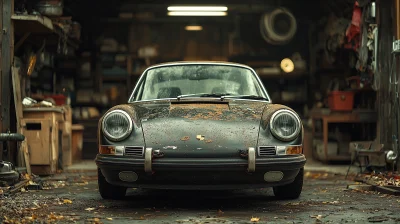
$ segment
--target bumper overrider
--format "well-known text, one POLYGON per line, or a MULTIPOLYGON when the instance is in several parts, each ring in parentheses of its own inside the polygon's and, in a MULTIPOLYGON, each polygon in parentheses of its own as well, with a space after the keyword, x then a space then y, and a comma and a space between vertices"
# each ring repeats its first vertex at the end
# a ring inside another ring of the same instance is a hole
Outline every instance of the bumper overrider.
POLYGON ((249 148, 248 152, 245 157, 231 158, 160 158, 154 157, 154 153, 151 148, 147 148, 144 153, 144 158, 138 158, 122 156, 97 154, 95 161, 102 174, 110 184, 127 187, 171 189, 228 189, 259 188, 277 186, 287 184, 293 182, 300 169, 304 167, 306 160, 304 154, 280 155, 261 158, 256 156, 255 148, 249 148))

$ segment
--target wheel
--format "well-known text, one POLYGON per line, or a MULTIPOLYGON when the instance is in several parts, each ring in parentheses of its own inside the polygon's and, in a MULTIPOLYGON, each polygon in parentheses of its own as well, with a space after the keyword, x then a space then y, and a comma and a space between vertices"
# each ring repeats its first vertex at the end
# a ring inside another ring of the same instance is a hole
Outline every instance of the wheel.
POLYGON ((124 198, 125 197, 127 188, 126 187, 116 186, 111 184, 107 182, 103 174, 102 174, 100 169, 98 169, 98 186, 100 195, 105 199, 111 199, 116 200, 124 198))
POLYGON ((304 175, 304 168, 301 168, 295 179, 292 183, 285 185, 281 186, 273 187, 273 191, 275 196, 280 199, 295 199, 299 198, 300 194, 301 194, 302 190, 304 175))

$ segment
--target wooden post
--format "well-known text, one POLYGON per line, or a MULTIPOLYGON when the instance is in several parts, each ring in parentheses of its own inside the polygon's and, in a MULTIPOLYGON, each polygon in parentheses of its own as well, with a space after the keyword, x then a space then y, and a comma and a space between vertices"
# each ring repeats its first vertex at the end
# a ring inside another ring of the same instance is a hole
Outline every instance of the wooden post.
MULTIPOLYGON (((0 96, 1 108, 0 116, 1 124, 1 132, 6 132, 10 130, 10 98, 11 90, 10 86, 11 82, 10 78, 11 76, 11 67, 13 55, 13 29, 12 25, 11 16, 13 12, 13 0, 2 0, 1 3, 1 37, 1 86, 0 84, 1 90, 0 96)), ((2 157, 4 146, 4 142, 1 146, 0 160, 2 157)))
MULTIPOLYGON (((3 27, 3 4, 4 3, 0 2, 0 40, 0 47, 1 49, 2 48, 3 42, 3 37, 2 33, 3 27)), ((3 51, 0 49, 0 84, 0 88, 2 87, 1 82, 2 84, 1 80, 3 68, 2 66, 3 62, 3 51)), ((0 161, 3 160, 3 142, 0 142, 0 161)), ((2 109, 2 93, 0 90, 0 112, 2 109)), ((1 118, 1 111, 0 114, 0 131, 1 131, 3 123, 2 119, 1 118)))
POLYGON ((395 39, 399 40, 400 38, 400 10, 399 12, 400 8, 400 0, 395 0, 395 18, 394 22, 395 26, 395 37, 396 37, 395 39))
MULTIPOLYGON (((393 22, 394 28, 393 32, 394 34, 395 40, 400 40, 400 0, 394 0, 394 6, 395 10, 394 11, 395 13, 393 22)), ((395 64, 393 65, 395 69, 397 81, 398 80, 400 79, 400 56, 398 53, 396 56, 395 64)), ((400 156, 398 156, 397 159, 397 170, 400 171, 400 165, 399 167, 400 160, 400 156)), ((399 123, 396 124, 398 128, 399 131, 400 129, 400 122, 398 121, 399 123)), ((400 86, 400 84, 399 83, 397 87, 397 88, 399 92, 400 86)), ((397 133, 397 137, 399 137, 398 134, 400 133, 397 133)), ((399 111, 396 111, 396 113, 399 113, 399 111)), ((398 98, 395 100, 399 100, 398 98)), ((400 103, 400 102, 398 102, 396 103, 400 103)))

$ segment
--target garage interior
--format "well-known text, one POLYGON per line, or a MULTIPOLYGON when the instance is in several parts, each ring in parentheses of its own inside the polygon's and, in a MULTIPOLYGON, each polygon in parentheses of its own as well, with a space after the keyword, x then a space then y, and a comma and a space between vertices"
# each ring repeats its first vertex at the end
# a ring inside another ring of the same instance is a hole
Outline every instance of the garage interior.
POLYGON ((319 161, 333 166, 337 163, 368 166, 371 171, 397 169, 399 126, 398 92, 400 68, 400 0, 339 0, 331 1, 281 0, 265 1, 255 0, 239 1, 126 0, 113 1, 63 0, 2 0, 0 17, 2 34, 0 38, 1 46, 1 133, 0 172, 9 172, 14 166, 17 172, 39 175, 52 175, 82 161, 93 160, 97 153, 97 127, 99 118, 112 106, 126 102, 138 78, 147 67, 155 64, 174 61, 222 61, 242 63, 251 66, 259 75, 274 103, 288 105, 301 115, 304 127, 304 153, 309 161, 319 161), (174 6, 219 6, 219 11, 182 12, 173 10, 174 6), (22 140, 10 133, 20 133, 26 137, 22 140))

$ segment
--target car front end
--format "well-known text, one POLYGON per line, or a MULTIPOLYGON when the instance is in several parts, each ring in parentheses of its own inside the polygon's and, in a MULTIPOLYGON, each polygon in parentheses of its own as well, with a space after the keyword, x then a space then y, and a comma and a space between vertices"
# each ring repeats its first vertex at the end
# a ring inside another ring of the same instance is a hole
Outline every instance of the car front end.
POLYGON ((303 127, 299 116, 291 109, 283 105, 273 104, 267 100, 213 97, 201 98, 193 97, 130 102, 129 104, 114 106, 99 120, 99 152, 96 158, 96 163, 99 169, 99 188, 103 198, 116 198, 124 196, 127 188, 135 188, 205 190, 240 189, 274 187, 274 194, 282 198, 295 198, 300 195, 303 181, 303 169, 306 159, 303 153, 303 127))

